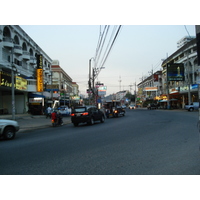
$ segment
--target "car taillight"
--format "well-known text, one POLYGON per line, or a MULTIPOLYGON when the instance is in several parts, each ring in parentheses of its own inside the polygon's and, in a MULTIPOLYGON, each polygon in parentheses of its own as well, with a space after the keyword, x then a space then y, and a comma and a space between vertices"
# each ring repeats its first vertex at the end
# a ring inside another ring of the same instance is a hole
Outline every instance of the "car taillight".
POLYGON ((73 114, 72 112, 71 116, 75 116, 74 112, 73 114))
POLYGON ((90 114, 87 112, 81 114, 84 116, 90 114))

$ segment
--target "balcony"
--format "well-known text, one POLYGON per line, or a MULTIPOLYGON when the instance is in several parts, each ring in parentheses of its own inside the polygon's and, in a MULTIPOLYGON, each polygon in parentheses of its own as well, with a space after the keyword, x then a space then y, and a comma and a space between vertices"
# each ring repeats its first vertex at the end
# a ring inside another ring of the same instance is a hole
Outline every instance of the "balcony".
POLYGON ((30 53, 26 51, 23 51, 22 58, 22 59, 26 60, 30 60, 30 53))
POLYGON ((10 47, 10 48, 14 47, 14 46, 12 38, 6 37, 4 37, 3 40, 3 46, 6 47, 10 47))
POLYGON ((17 54, 22 55, 23 51, 22 53, 22 47, 20 45, 16 45, 15 43, 14 48, 14 53, 17 54))
POLYGON ((30 56, 30 58, 29 63, 35 65, 36 65, 36 58, 34 56, 30 56))

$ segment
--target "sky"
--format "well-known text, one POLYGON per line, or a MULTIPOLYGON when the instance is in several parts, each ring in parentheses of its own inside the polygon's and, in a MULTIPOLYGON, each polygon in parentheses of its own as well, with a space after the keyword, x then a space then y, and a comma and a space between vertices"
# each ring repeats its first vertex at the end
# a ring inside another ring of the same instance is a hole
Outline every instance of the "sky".
MULTIPOLYGON (((177 50, 177 42, 186 35, 195 36, 195 25, 123 25, 111 51, 105 63, 104 68, 100 72, 96 80, 107 86, 107 95, 115 93, 121 90, 129 90, 133 93, 135 89, 135 84, 141 82, 142 77, 149 76, 152 69, 154 72, 161 69, 162 59, 165 59, 177 50)), ((20 25, 23 30, 39 45, 52 60, 59 60, 60 66, 71 77, 73 81, 78 83, 79 87, 80 93, 85 95, 88 87, 89 71, 89 60, 95 56, 100 33, 100 31, 102 34, 104 25, 20 25)), ((111 25, 110 30, 110 34, 113 29, 115 25, 111 25)), ((109 34, 105 42, 107 44, 110 37, 109 34)), ((92 67, 94 66, 93 59, 92 61, 92 67)))

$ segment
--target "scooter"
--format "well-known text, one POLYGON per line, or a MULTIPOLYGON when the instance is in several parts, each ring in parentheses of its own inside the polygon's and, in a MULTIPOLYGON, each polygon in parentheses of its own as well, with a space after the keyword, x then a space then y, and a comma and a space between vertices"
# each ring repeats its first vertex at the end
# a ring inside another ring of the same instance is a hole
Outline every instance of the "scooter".
POLYGON ((61 125, 63 125, 63 121, 62 118, 58 117, 60 118, 55 119, 51 119, 52 123, 52 126, 55 127, 61 125))
POLYGON ((52 122, 52 126, 55 127, 57 124, 57 120, 56 119, 52 119, 51 122, 52 122))

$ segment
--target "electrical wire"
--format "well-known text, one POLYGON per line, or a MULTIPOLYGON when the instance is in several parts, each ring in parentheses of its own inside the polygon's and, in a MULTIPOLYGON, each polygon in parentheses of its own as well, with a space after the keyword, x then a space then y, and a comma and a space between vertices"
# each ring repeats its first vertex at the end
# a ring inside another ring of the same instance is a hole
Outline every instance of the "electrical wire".
POLYGON ((95 58, 95 69, 97 67, 100 56, 103 49, 103 47, 105 43, 106 38, 109 30, 110 26, 106 26, 104 30, 103 36, 105 32, 105 34, 104 39, 102 35, 102 41, 101 39, 102 43, 101 48, 99 46, 98 50, 100 50, 99 54, 97 58, 95 58), (107 27, 107 31, 106 29, 107 27))
MULTIPOLYGON (((104 65, 107 60, 108 57, 111 51, 111 50, 113 47, 117 37, 122 26, 120 25, 117 30, 118 31, 115 31, 116 27, 116 25, 114 28, 112 33, 108 44, 107 45, 106 50, 103 55, 103 57, 101 61, 101 66, 100 64, 98 68, 98 64, 97 66, 98 63, 95 64, 95 77, 93 78, 96 78, 100 72, 104 65), (114 34, 115 32, 115 36, 113 36, 114 34)), ((101 47, 101 51, 99 53, 98 58, 100 57, 102 52, 103 46, 105 43, 106 38, 107 34, 106 35, 103 41, 104 41, 102 46, 101 47)), ((105 29, 104 30, 105 32, 105 29)), ((102 38, 101 39, 102 41, 102 38)), ((99 51, 99 48, 98 49, 99 51)))

